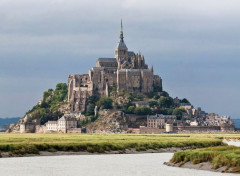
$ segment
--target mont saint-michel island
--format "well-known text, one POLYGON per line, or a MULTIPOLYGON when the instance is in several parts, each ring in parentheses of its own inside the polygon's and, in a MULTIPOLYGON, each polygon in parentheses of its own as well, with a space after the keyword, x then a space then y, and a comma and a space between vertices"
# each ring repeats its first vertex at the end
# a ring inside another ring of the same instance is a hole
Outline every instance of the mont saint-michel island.
POLYGON ((142 53, 129 50, 124 40, 123 26, 121 21, 120 39, 114 51, 114 57, 110 58, 106 57, 97 59, 96 66, 91 68, 87 74, 76 74, 68 76, 68 84, 63 83, 57 84, 55 90, 49 89, 45 91, 42 99, 30 110, 26 114, 19 122, 11 126, 7 132, 12 133, 124 133, 147 134, 174 133, 210 133, 214 132, 219 133, 234 132, 238 130, 229 116, 224 116, 213 113, 207 113, 199 107, 194 107, 186 98, 180 99, 178 97, 172 98, 164 88, 161 76, 154 74, 154 67, 147 64, 147 60, 142 53))
MULTIPOLYGON (((161 73, 161 70, 153 66, 144 56, 144 52, 134 52, 127 47, 124 36, 123 25, 121 20, 119 41, 111 53, 112 57, 103 57, 96 59, 96 65, 85 74, 70 74, 66 79, 66 83, 58 83, 54 89, 49 89, 43 92, 43 97, 16 123, 10 125, 6 132, 0 134, 0 161, 4 168, 4 158, 13 157, 25 157, 17 165, 14 161, 7 164, 12 167, 19 166, 24 176, 26 171, 21 169, 31 162, 31 167, 27 169, 27 175, 38 175, 43 171, 35 171, 40 165, 45 173, 72 173, 77 174, 96 173, 91 175, 108 175, 104 172, 120 175, 126 175, 114 170, 117 165, 128 170, 132 169, 131 165, 135 163, 140 166, 137 170, 145 175, 158 175, 165 172, 174 174, 183 172, 185 176, 185 170, 181 170, 182 167, 198 170, 188 170, 188 175, 202 174, 221 174, 218 172, 229 173, 240 173, 240 150, 239 146, 240 134, 240 129, 235 125, 230 116, 206 112, 200 107, 195 107, 188 98, 172 97, 164 87, 164 81, 161 75, 154 74, 156 70, 161 73), (47 161, 51 161, 50 166, 46 166, 47 161), (49 171, 49 167, 58 168, 49 171), (98 170, 94 167, 102 167, 98 170), (105 172, 99 171, 104 168, 105 172), (59 172, 59 168, 64 169, 59 172), (31 168, 35 169, 30 172, 31 168)), ((14 172, 10 169, 3 172, 8 173, 14 172)))

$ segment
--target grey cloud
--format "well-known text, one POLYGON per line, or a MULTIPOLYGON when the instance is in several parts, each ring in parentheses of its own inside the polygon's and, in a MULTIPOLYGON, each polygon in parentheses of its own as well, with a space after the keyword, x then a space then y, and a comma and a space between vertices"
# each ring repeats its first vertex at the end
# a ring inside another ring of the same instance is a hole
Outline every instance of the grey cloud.
POLYGON ((239 16, 240 1, 236 0, 163 0, 159 1, 153 0, 80 0, 34 0, 0 0, 0 7, 0 116, 17 116, 22 115, 41 98, 43 90, 54 87, 57 82, 66 82, 68 74, 86 73, 90 67, 94 65, 97 57, 112 57, 118 40, 120 19, 123 18, 125 40, 129 50, 141 51, 145 56, 149 65, 154 65, 155 71, 163 77, 164 87, 174 96, 187 97, 197 106, 201 106, 208 111, 213 111, 224 114, 229 114, 235 117, 240 116, 237 105, 239 103, 236 97, 240 96, 238 92, 240 85, 239 75, 240 37, 239 33, 240 29, 239 16), (219 95, 224 100, 219 102, 219 95), (208 96, 212 96, 211 101, 208 96), (227 105, 231 102, 231 106, 227 105))

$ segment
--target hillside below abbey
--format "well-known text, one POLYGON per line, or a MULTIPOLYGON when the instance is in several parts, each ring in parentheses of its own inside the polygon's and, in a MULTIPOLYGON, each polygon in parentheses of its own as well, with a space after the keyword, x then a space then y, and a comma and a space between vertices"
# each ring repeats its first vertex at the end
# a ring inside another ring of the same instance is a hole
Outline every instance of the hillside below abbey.
POLYGON ((32 109, 28 111, 20 121, 10 126, 8 132, 19 133, 167 133, 202 132, 207 132, 211 131, 218 132, 236 131, 234 124, 229 116, 223 116, 213 113, 207 113, 199 107, 195 108, 186 98, 180 99, 178 97, 173 98, 165 91, 163 91, 162 79, 159 75, 155 75, 153 66, 149 67, 143 55, 129 50, 124 40, 123 28, 121 21, 120 39, 113 53, 113 58, 99 58, 96 62, 96 66, 91 68, 86 74, 79 74, 69 75, 67 84, 63 83, 57 84, 56 89, 49 89, 44 92, 43 99, 38 102, 32 109))

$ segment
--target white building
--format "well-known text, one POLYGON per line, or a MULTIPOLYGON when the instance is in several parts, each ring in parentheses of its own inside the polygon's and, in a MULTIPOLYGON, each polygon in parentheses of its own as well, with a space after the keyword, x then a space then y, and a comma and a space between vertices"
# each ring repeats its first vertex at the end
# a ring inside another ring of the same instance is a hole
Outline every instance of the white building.
POLYGON ((192 122, 191 121, 190 126, 198 126, 198 122, 196 120, 192 122))
POLYGON ((77 129, 77 121, 76 119, 71 117, 67 115, 65 115, 62 117, 57 121, 49 121, 45 124, 46 126, 46 131, 49 132, 50 132, 67 133, 69 129, 70 130, 77 129))
POLYGON ((57 121, 48 121, 46 124, 46 130, 49 131, 57 131, 58 128, 57 121))

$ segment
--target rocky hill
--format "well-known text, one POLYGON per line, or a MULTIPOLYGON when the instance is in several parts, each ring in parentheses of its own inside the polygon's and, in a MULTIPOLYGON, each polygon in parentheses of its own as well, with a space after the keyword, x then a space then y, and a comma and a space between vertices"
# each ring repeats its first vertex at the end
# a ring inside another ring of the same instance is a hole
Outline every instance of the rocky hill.
POLYGON ((87 125, 87 132, 90 133, 121 133, 125 130, 126 131, 128 127, 128 121, 126 117, 126 114, 121 111, 115 111, 117 110, 110 111, 112 110, 105 110, 107 111, 102 111, 102 113, 97 119, 97 120, 87 125))
MULTIPOLYGON (((122 91, 118 94, 114 88, 115 87, 110 87, 109 93, 110 91, 109 97, 99 97, 95 95, 91 96, 88 100, 87 104, 88 104, 86 112, 82 113, 86 116, 86 119, 80 121, 79 124, 80 127, 87 127, 87 130, 94 132, 121 132, 125 130, 127 126, 133 127, 137 126, 132 121, 127 120, 126 116, 131 114, 142 115, 154 114, 158 113, 167 114, 175 114, 180 118, 182 110, 175 105, 172 98, 170 97, 168 93, 164 91, 160 92, 154 92, 146 94, 140 93, 130 93, 126 91, 122 91), (135 106, 139 102, 144 102, 148 104, 148 106, 135 106), (95 108, 97 105, 99 114, 95 115, 95 108)), ((69 113, 70 111, 69 103, 67 102, 67 98, 68 92, 66 83, 60 83, 56 85, 55 90, 49 89, 43 93, 43 98, 31 109, 23 116, 28 117, 28 121, 38 120, 40 121, 40 125, 44 125, 47 121, 52 121, 56 120, 60 117, 65 113, 69 113)), ((17 132, 20 130, 20 126, 21 120, 9 129, 9 132, 17 132)), ((146 124, 143 122, 135 122, 139 124, 137 125, 146 124)), ((185 98, 182 102, 188 102, 185 98)))

